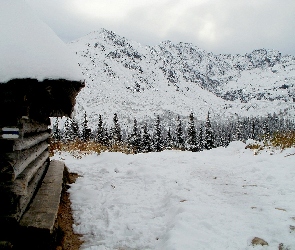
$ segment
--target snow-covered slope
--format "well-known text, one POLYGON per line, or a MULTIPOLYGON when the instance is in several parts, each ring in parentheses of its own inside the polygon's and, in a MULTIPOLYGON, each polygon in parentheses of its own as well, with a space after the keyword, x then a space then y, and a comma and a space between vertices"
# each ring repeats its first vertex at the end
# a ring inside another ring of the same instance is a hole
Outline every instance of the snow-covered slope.
POLYGON ((86 110, 91 124, 96 124, 99 113, 110 122, 115 112, 125 121, 132 120, 135 116, 139 119, 147 119, 157 114, 162 114, 173 117, 177 114, 187 116, 192 110, 198 119, 205 119, 206 114, 209 110, 213 116, 224 118, 237 114, 244 115, 264 115, 268 113, 281 112, 288 114, 294 114, 295 85, 295 56, 283 56, 277 51, 261 49, 245 55, 216 55, 207 52, 191 44, 185 43, 174 44, 170 41, 166 41, 155 47, 143 46, 138 43, 119 36, 110 31, 103 29, 92 33, 69 44, 70 48, 78 55, 81 68, 86 80, 86 87, 79 93, 77 108, 78 117, 82 116, 84 110, 86 110))

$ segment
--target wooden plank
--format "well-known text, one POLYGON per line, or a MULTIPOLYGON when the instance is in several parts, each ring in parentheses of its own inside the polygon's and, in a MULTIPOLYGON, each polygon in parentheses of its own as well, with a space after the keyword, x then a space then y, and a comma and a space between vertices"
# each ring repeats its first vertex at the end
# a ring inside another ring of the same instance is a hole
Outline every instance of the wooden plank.
POLYGON ((49 152, 46 150, 35 160, 31 163, 29 165, 17 178, 12 184, 9 188, 12 193, 18 196, 25 195, 27 195, 28 191, 29 182, 30 182, 41 166, 43 166, 44 162, 49 159, 49 152))
POLYGON ((3 198, 7 198, 5 200, 1 202, 0 217, 0 223, 6 221, 19 221, 19 220, 26 209, 29 203, 32 199, 41 183, 43 177, 46 172, 49 162, 47 161, 43 163, 43 164, 38 170, 31 180, 27 188, 27 192, 26 195, 18 196, 17 196, 13 194, 9 194, 3 195, 3 198))
POLYGON ((22 140, 15 141, 13 148, 13 151, 22 150, 30 148, 35 145, 41 142, 46 140, 50 137, 50 133, 48 132, 44 132, 37 135, 31 136, 27 138, 23 138, 22 140))
POLYGON ((16 151, 12 153, 7 153, 3 155, 1 155, 0 162, 0 181, 14 181, 21 172, 33 161, 43 152, 48 148, 48 143, 45 141, 42 142, 36 145, 31 148, 21 151, 16 151))
POLYGON ((25 136, 25 134, 36 133, 47 131, 48 131, 48 127, 50 124, 41 123, 37 122, 25 117, 24 117, 19 120, 20 126, 20 134, 23 136, 25 136))
POLYGON ((43 141, 47 140, 50 136, 50 135, 49 131, 45 132, 42 132, 38 134, 27 137, 22 138, 17 140, 0 140, 0 150, 3 152, 10 152, 24 150, 29 148, 43 141))
POLYGON ((56 218, 59 206, 61 193, 62 189, 64 166, 65 167, 64 163, 60 161, 51 161, 47 172, 43 180, 42 184, 29 208, 23 216, 20 221, 20 226, 26 228, 32 228, 37 229, 48 232, 50 234, 53 232, 56 218))
POLYGON ((9 216, 12 217, 14 217, 18 222, 26 210, 33 197, 37 191, 37 189, 41 183, 42 179, 43 178, 45 173, 48 166, 48 162, 46 161, 38 170, 37 172, 29 184, 29 185, 27 188, 27 195, 24 195, 20 197, 17 207, 17 211, 13 214, 9 216))

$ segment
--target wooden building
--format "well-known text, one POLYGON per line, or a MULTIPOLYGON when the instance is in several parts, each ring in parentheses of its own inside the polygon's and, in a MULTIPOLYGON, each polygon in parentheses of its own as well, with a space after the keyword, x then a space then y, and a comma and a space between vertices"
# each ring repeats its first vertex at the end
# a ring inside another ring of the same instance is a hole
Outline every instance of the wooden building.
MULTIPOLYGON (((48 145, 51 132, 49 128, 51 116, 71 116, 75 103, 75 99, 78 93, 84 85, 83 77, 75 57, 49 27, 39 20, 23 0, 0 1, 0 20, 1 24, 0 35, 1 39, 0 48, 0 202, 0 247, 8 242, 20 242, 16 237, 29 240, 28 235, 34 231, 34 237, 39 237, 35 233, 45 232, 40 234, 40 242, 35 244, 31 245, 30 249, 45 249, 47 243, 44 237, 50 237, 54 230, 56 217, 62 184, 64 164, 59 162, 50 162, 48 149, 48 145)), ((7 243, 7 247, 11 244, 7 243)))

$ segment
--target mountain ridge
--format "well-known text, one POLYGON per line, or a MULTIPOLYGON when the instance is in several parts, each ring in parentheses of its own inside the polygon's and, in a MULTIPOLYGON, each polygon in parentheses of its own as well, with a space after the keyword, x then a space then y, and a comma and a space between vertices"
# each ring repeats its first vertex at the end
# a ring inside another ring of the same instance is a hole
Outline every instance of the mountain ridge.
POLYGON ((79 56, 79 64, 86 81, 86 87, 82 90, 77 99, 77 116, 81 117, 84 110, 88 113, 90 123, 94 126, 97 122, 99 114, 103 115, 108 124, 112 121, 112 117, 115 112, 127 124, 135 117, 143 120, 152 118, 157 114, 168 116, 183 115, 187 117, 192 110, 198 119, 204 120, 209 110, 215 118, 224 119, 238 115, 251 116, 264 115, 275 112, 289 116, 294 114, 295 88, 295 57, 290 55, 282 56, 280 52, 275 50, 258 49, 244 55, 234 54, 222 54, 216 55, 201 49, 190 43, 182 43, 174 44, 170 41, 164 41, 156 46, 144 46, 134 41, 129 40, 105 29, 100 29, 68 44, 68 46, 79 56))

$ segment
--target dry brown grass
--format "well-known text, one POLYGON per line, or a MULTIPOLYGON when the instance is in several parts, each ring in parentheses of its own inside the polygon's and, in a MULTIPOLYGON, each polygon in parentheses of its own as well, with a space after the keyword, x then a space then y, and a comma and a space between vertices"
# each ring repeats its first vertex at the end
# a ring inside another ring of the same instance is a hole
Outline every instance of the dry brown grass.
POLYGON ((263 146, 257 143, 252 143, 254 144, 249 144, 244 148, 248 149, 257 150, 262 150, 263 148, 263 146))
POLYGON ((289 131, 291 132, 279 133, 275 133, 272 139, 270 140, 270 144, 274 147, 282 149, 293 147, 295 146, 295 131, 289 131))
POLYGON ((278 132, 273 134, 270 139, 265 139, 265 136, 262 144, 257 143, 253 143, 246 146, 246 150, 248 148, 254 150, 256 153, 266 148, 273 148, 283 150, 287 148, 290 148, 295 146, 295 131, 289 131, 287 132, 278 132))
POLYGON ((53 156, 55 152, 60 151, 71 152, 69 153, 75 154, 78 152, 82 155, 84 155, 94 153, 100 154, 101 151, 104 151, 103 146, 94 142, 89 141, 85 142, 83 141, 78 140, 74 141, 65 142, 59 141, 55 141, 51 142, 49 147, 50 155, 51 156, 53 156))
POLYGON ((116 143, 108 147, 106 151, 113 152, 121 152, 127 154, 135 154, 135 150, 127 145, 123 143, 116 143))
POLYGON ((134 154, 135 152, 134 150, 123 143, 115 143, 109 146, 105 146, 96 142, 92 141, 85 141, 77 140, 75 141, 70 141, 66 142, 58 141, 54 141, 50 142, 49 150, 50 152, 50 156, 52 156, 57 152, 63 151, 71 153, 74 157, 79 158, 80 158, 84 155, 96 153, 97 154, 108 151, 111 152, 121 152, 127 154, 134 154))

